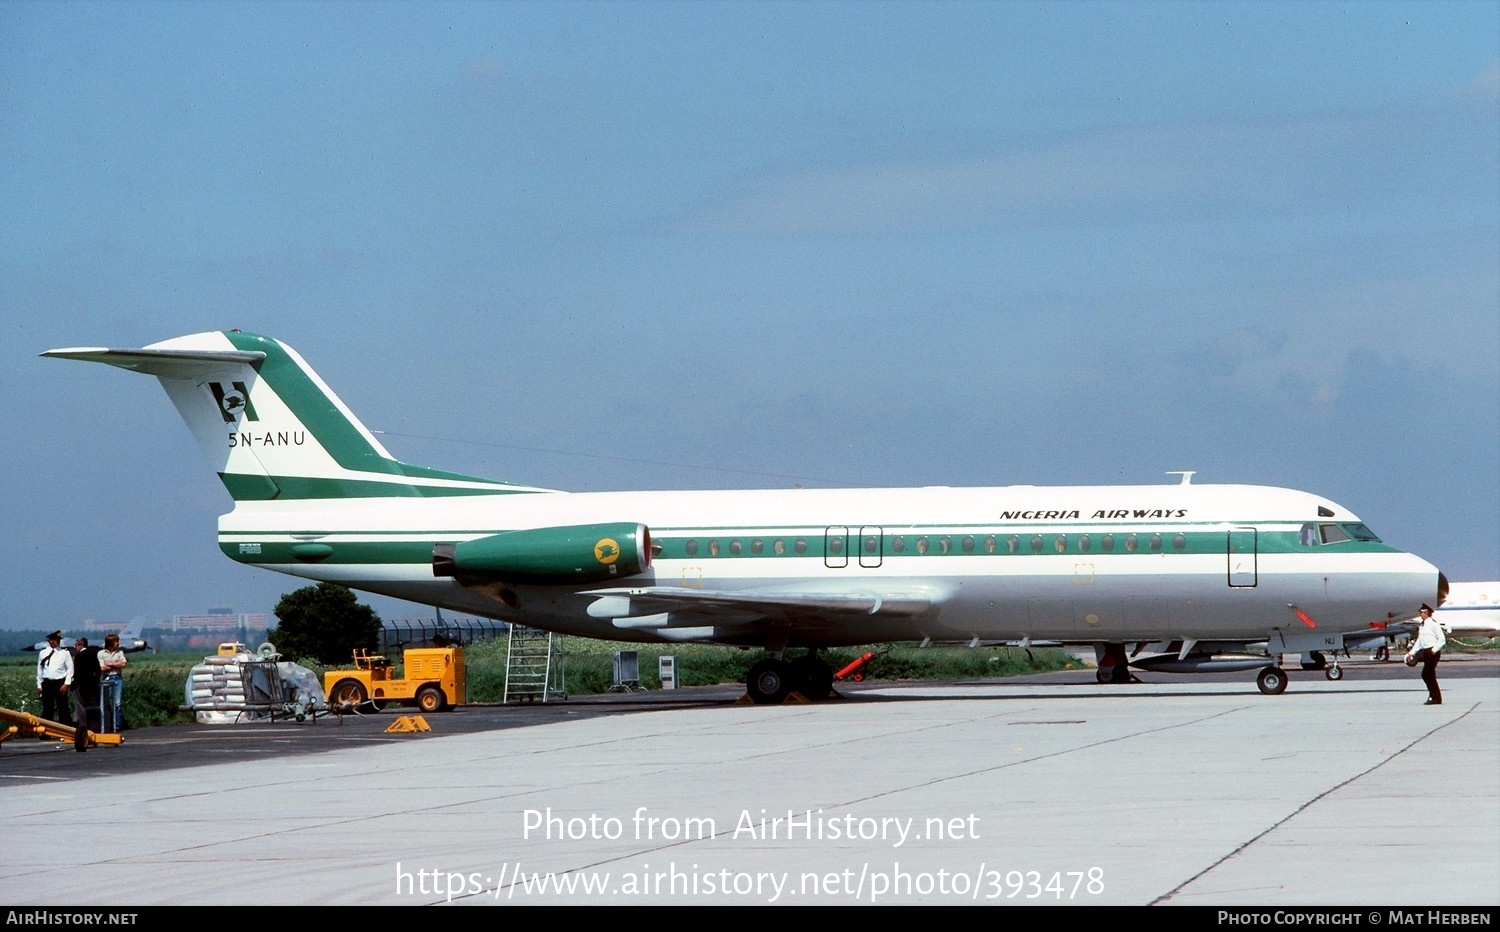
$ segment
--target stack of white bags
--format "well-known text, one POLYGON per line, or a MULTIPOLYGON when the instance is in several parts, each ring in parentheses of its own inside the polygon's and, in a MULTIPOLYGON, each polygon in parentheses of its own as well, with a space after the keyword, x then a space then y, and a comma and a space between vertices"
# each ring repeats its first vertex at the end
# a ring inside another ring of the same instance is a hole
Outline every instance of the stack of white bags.
MULTIPOLYGON (((194 711, 199 724, 229 724, 251 721, 264 721, 270 717, 270 711, 257 707, 265 704, 263 695, 254 696, 247 710, 247 689, 241 664, 266 661, 270 657, 243 650, 227 655, 210 655, 192 668, 185 685, 185 705, 194 711)), ((281 661, 275 663, 288 703, 296 707, 299 721, 306 712, 326 710, 326 703, 321 684, 312 670, 293 663, 281 661)))

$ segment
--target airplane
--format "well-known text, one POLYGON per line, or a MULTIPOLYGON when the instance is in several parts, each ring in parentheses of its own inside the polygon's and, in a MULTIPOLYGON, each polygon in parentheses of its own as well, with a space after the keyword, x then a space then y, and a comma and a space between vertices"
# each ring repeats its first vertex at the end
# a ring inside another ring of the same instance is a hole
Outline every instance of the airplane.
MULTIPOLYGON (((142 634, 145 623, 143 619, 137 618, 119 632, 120 644, 120 650, 125 653, 138 652, 151 648, 142 634)), ((21 650, 29 652, 39 652, 48 649, 50 645, 45 639, 21 650)), ((74 639, 65 635, 61 645, 71 647, 74 639)), ((103 646, 103 636, 97 636, 96 646, 103 646)))
POLYGON ((233 330, 189 335, 134 349, 63 347, 40 355, 112 365, 157 377, 218 473, 235 506, 219 519, 219 549, 240 563, 460 612, 586 637, 633 642, 691 642, 763 648, 768 656, 748 670, 746 691, 756 703, 777 704, 794 690, 815 701, 831 694, 832 670, 820 650, 881 642, 972 643, 1002 641, 1094 644, 1102 682, 1129 682, 1128 644, 1167 643, 1178 665, 1206 670, 1260 668, 1256 685, 1267 695, 1286 690, 1287 673, 1266 655, 1252 662, 1225 653, 1263 642, 1271 654, 1339 650, 1344 635, 1407 616, 1421 602, 1440 604, 1449 584, 1434 565, 1382 542, 1356 515, 1322 496, 1284 488, 1193 483, 1189 472, 1176 483, 1132 486, 1034 486, 569 493, 408 464, 393 457, 292 347, 269 337, 233 330))

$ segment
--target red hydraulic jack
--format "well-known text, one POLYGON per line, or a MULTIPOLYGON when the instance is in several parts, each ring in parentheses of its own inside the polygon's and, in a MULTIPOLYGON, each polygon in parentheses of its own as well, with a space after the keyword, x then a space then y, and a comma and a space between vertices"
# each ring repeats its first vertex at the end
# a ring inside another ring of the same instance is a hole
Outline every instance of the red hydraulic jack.
POLYGON ((873 652, 867 652, 835 673, 834 677, 835 681, 851 678, 856 682, 862 682, 865 675, 865 668, 878 656, 873 652))

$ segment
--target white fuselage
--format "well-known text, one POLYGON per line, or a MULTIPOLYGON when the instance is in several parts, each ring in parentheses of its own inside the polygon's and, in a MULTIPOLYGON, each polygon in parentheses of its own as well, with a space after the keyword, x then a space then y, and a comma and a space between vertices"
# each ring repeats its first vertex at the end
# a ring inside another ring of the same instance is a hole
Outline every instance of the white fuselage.
MULTIPOLYGON (((651 586, 738 593, 924 593, 932 605, 916 615, 809 616, 788 627, 789 645, 828 646, 887 641, 1025 639, 1099 642, 1144 639, 1265 639, 1270 632, 1352 631, 1410 613, 1414 605, 1437 598, 1439 571, 1416 556, 1370 541, 1306 544, 1307 528, 1322 523, 1358 524, 1358 518, 1329 501, 1298 491, 1251 486, 1165 485, 1124 487, 1041 487, 582 493, 543 492, 465 497, 243 502, 220 520, 221 544, 231 556, 270 569, 423 603, 580 635, 626 640, 673 640, 670 629, 643 628, 590 614, 590 589, 651 586), (640 522, 648 527, 661 552, 646 572, 604 583, 475 587, 433 575, 429 553, 433 544, 466 541, 507 531, 605 522, 640 522), (290 542, 326 544, 332 555, 317 562, 268 562, 256 556, 290 542)), ((691 640, 749 643, 731 615, 691 640)))

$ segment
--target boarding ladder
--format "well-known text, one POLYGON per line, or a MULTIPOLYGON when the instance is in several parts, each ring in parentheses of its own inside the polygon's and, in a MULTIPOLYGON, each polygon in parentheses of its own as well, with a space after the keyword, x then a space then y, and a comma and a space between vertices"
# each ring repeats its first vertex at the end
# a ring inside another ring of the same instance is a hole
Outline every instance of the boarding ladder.
POLYGON ((507 673, 503 701, 565 699, 563 656, 560 635, 512 623, 508 640, 507 673))

